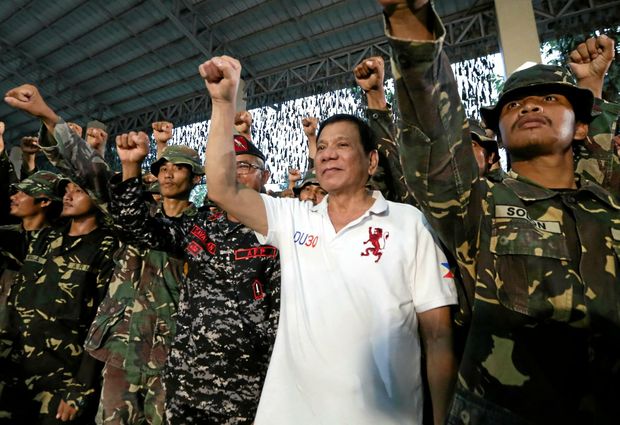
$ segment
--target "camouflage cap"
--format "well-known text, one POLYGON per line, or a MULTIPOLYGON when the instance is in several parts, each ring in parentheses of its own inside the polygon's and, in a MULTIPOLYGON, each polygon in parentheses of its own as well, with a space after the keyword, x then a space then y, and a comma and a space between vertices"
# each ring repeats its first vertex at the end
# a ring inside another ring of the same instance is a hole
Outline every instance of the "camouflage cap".
POLYGON ((20 182, 12 185, 15 190, 21 191, 32 197, 46 197, 52 200, 58 201, 62 200, 65 185, 70 181, 57 174, 47 171, 38 171, 20 182))
POLYGON ((201 175, 204 174, 204 169, 199 156, 197 152, 193 149, 183 145, 172 145, 165 148, 160 158, 151 165, 150 170, 156 176, 158 175, 160 167, 166 162, 170 162, 174 164, 185 164, 190 166, 193 173, 197 175, 201 175))
POLYGON ((297 185, 293 188, 293 191, 297 197, 299 194, 304 187, 310 184, 320 186, 319 182, 314 171, 315 170, 308 170, 305 175, 303 180, 297 185))
POLYGON ((251 141, 240 135, 234 135, 234 149, 236 155, 245 154, 252 155, 262 159, 265 163, 266 159, 265 155, 251 142, 251 141))
POLYGON ((526 69, 515 71, 506 81, 495 105, 481 108, 481 114, 487 127, 494 131, 498 131, 500 113, 504 105, 510 101, 525 95, 541 95, 555 93, 566 96, 573 107, 576 118, 579 122, 589 123, 592 119, 593 94, 590 90, 577 87, 573 74, 568 69, 558 66, 537 64, 526 69))
POLYGON ((497 154, 496 155, 495 159, 499 159, 499 152, 498 145, 495 139, 488 137, 485 130, 482 126, 477 120, 473 119, 468 119, 469 123, 470 133, 472 140, 479 144, 483 148, 487 151, 488 154, 493 153, 497 154))

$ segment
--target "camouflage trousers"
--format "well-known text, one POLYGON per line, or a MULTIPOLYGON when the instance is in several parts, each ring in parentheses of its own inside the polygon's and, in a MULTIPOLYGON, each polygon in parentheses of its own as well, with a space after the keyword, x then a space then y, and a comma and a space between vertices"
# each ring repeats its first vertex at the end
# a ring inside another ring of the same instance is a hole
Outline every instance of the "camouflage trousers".
POLYGON ((98 423, 106 425, 117 424, 127 425, 142 424, 160 425, 165 423, 164 414, 165 392, 159 375, 153 376, 141 376, 139 384, 129 383, 126 370, 106 364, 103 373, 103 386, 99 406, 99 411, 97 415, 98 423))
POLYGON ((180 404, 173 402, 169 402, 166 406, 166 418, 169 425, 184 425, 188 424, 205 425, 251 425, 253 422, 253 418, 233 417, 220 415, 205 411, 186 404, 180 404))

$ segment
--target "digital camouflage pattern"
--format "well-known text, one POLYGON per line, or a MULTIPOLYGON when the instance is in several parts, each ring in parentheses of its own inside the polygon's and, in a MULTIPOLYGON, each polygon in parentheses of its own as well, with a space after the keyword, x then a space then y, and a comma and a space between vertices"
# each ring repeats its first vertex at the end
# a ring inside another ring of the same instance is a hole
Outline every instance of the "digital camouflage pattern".
MULTIPOLYGON (((124 382, 116 372, 114 381, 104 380, 101 405, 104 422, 113 422, 121 416, 128 423, 138 423, 148 412, 148 422, 155 425, 163 422, 164 396, 157 377, 161 375, 176 328, 175 318, 179 297, 179 287, 184 278, 183 261, 163 251, 142 248, 123 242, 114 256, 114 269, 108 292, 100 305, 85 342, 86 349, 94 357, 104 362, 109 366, 125 372, 124 382), (114 403, 120 392, 127 401, 138 399, 149 392, 155 393, 143 399, 142 409, 139 402, 120 404, 114 403), (119 406, 111 411, 105 407, 112 405, 119 406), (109 395, 111 399, 109 405, 105 398, 109 395)), ((51 161, 66 173, 81 183, 101 209, 111 218, 108 207, 110 197, 109 182, 114 174, 101 156, 76 134, 61 120, 51 136, 42 126, 41 135, 43 150, 51 161)), ((186 161, 198 155, 192 150, 187 148, 181 152, 185 156, 179 160, 186 161), (193 157, 187 150, 194 152, 193 157)), ((191 205, 183 212, 183 216, 194 216, 197 212, 196 206, 191 205)), ((160 204, 151 210, 151 215, 165 217, 160 204)), ((115 224, 117 236, 123 236, 127 230, 115 224)), ((173 150, 178 160, 180 155, 177 148, 173 150)))
POLYGON ((167 394, 166 409, 168 422, 176 423, 252 424, 276 334, 279 311, 280 270, 277 248, 259 244, 253 231, 239 223, 230 222, 222 213, 213 214, 207 210, 201 210, 197 216, 184 218, 182 223, 172 222, 168 219, 148 217, 147 207, 143 201, 143 191, 138 179, 130 179, 113 185, 113 211, 115 218, 127 231, 134 244, 165 250, 183 255, 188 264, 186 280, 182 288, 177 319, 177 330, 164 375, 164 384, 167 394))
POLYGON ((62 399, 77 409, 82 421, 92 423, 99 393, 101 368, 97 361, 86 354, 83 348, 83 343, 99 303, 104 297, 113 267, 112 255, 117 246, 114 237, 106 229, 98 228, 83 236, 68 236, 68 228, 47 227, 41 230, 35 235, 29 246, 27 255, 11 292, 8 303, 9 325, 4 334, 3 343, 11 342, 3 347, 0 374, 4 388, 0 397, 0 418, 12 413, 14 423, 34 423, 39 413, 44 416, 55 416, 58 402, 62 399), (34 401, 38 402, 36 410, 28 410, 23 407, 34 401))
POLYGON ((456 392, 448 424, 618 423, 620 393, 620 287, 617 282, 620 269, 620 205, 615 197, 598 185, 578 176, 579 189, 572 191, 555 191, 543 188, 512 172, 496 182, 479 177, 471 147, 470 133, 449 62, 442 49, 445 30, 435 13, 431 23, 436 42, 410 42, 391 38, 393 68, 403 123, 399 147, 406 181, 440 238, 457 259, 465 284, 475 289, 472 322, 459 372, 456 392))

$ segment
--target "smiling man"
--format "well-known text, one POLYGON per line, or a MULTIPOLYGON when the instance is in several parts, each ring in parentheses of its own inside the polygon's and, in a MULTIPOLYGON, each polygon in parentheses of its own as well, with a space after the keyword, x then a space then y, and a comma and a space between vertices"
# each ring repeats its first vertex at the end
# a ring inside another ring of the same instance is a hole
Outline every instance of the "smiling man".
POLYGON ((498 134, 510 157, 512 168, 500 181, 481 177, 471 147, 470 133, 449 62, 442 50, 446 30, 428 1, 382 0, 393 55, 399 104, 403 120, 400 149, 405 178, 433 228, 457 260, 464 280, 475 292, 471 326, 459 370, 459 377, 448 424, 617 424, 620 393, 620 314, 618 308, 620 297, 620 205, 617 199, 603 188, 575 174, 573 147, 587 136, 594 94, 575 85, 572 75, 564 68, 539 64, 513 73, 507 80, 496 104, 481 111, 487 126, 498 134))
POLYGON ((436 422, 441 424, 451 393, 455 369, 452 347, 449 305, 457 303, 454 286, 440 263, 446 262, 420 212, 411 206, 386 201, 380 192, 366 190, 366 184, 377 168, 378 156, 370 129, 364 121, 349 115, 335 115, 323 122, 317 136, 315 167, 320 186, 329 193, 318 205, 285 198, 272 198, 236 184, 234 169, 234 152, 229 143, 241 65, 231 57, 216 57, 202 64, 199 69, 212 99, 212 118, 206 154, 206 172, 210 198, 255 231, 260 240, 273 244, 280 249, 282 266, 282 308, 277 337, 256 419, 256 424, 420 424, 422 419, 421 340, 426 352, 426 367, 436 422))

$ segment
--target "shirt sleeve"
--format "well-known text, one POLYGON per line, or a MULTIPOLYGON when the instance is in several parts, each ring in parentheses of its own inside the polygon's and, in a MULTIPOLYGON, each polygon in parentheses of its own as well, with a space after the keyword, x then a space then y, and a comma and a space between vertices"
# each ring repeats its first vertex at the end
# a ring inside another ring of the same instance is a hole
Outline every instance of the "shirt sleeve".
POLYGON ((266 236, 256 232, 255 233, 259 243, 273 245, 280 248, 282 240, 282 236, 288 230, 292 230, 292 219, 296 213, 295 207, 302 204, 298 199, 282 198, 276 198, 265 194, 261 194, 264 203, 267 216, 268 226, 268 233, 266 236))
POLYGON ((422 215, 417 234, 417 241, 415 261, 415 266, 413 267, 412 292, 415 308, 418 313, 444 306, 457 304, 458 297, 454 281, 448 262, 435 237, 426 219, 422 215))

